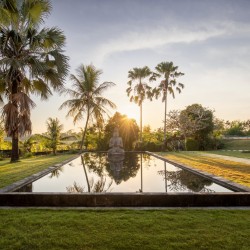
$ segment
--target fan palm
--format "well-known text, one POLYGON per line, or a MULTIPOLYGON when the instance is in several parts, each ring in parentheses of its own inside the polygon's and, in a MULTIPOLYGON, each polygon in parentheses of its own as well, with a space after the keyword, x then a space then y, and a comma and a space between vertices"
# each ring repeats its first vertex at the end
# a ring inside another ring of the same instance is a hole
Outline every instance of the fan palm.
POLYGON ((142 142, 142 104, 145 99, 148 98, 152 101, 152 93, 151 89, 153 89, 145 82, 143 82, 144 79, 149 78, 152 74, 151 70, 146 66, 142 68, 134 68, 128 72, 128 78, 130 79, 128 83, 129 86, 126 91, 128 96, 130 96, 130 102, 134 102, 139 105, 140 109, 140 142, 142 142), (133 86, 132 87, 134 81, 135 85, 133 86))
POLYGON ((113 102, 106 98, 102 96, 103 92, 109 88, 115 85, 113 82, 105 82, 101 84, 98 84, 100 75, 102 74, 102 71, 97 69, 92 65, 86 65, 88 66, 81 65, 77 70, 77 75, 71 74, 70 78, 73 83, 73 89, 67 89, 65 93, 69 94, 72 99, 67 100, 61 105, 60 109, 64 108, 68 108, 69 110, 67 114, 68 117, 73 117, 74 124, 84 118, 84 114, 86 114, 86 120, 80 146, 81 152, 83 147, 88 125, 90 120, 99 122, 104 121, 104 115, 108 113, 108 108, 116 108, 116 106, 113 102))
POLYGON ((184 75, 184 73, 180 72, 178 72, 178 66, 174 66, 173 62, 161 62, 163 63, 159 63, 156 67, 155 66, 156 72, 154 75, 155 79, 157 77, 163 77, 163 79, 160 83, 158 87, 154 91, 155 95, 156 93, 156 98, 160 95, 162 95, 162 102, 165 102, 164 119, 164 147, 166 144, 166 127, 167 107, 168 93, 172 95, 173 98, 175 98, 175 91, 176 91, 181 94, 181 90, 184 88, 184 84, 177 82, 177 78, 184 75))
POLYGON ((51 5, 49 0, 1 0, 0 5, 0 100, 7 102, 2 109, 2 114, 5 124, 5 130, 8 136, 12 136, 12 150, 11 161, 17 161, 19 157, 18 141, 19 137, 27 133, 31 133, 31 123, 30 114, 31 108, 35 107, 35 103, 31 100, 30 95, 33 94, 40 96, 41 99, 47 99, 52 93, 52 89, 59 92, 63 87, 63 82, 68 70, 68 59, 63 53, 62 48, 65 42, 65 37, 62 31, 55 27, 39 29, 39 26, 44 22, 44 18, 51 12, 51 5))

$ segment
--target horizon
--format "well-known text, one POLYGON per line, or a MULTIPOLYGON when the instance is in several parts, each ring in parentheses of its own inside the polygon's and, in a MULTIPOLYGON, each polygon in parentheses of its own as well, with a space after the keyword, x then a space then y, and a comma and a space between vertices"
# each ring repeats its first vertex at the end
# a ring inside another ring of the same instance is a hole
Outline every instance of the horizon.
MULTIPOLYGON (((103 94, 117 104, 117 109, 110 112, 112 116, 116 111, 136 119, 139 125, 139 108, 135 103, 130 103, 126 93, 128 71, 135 67, 149 66, 152 71, 158 63, 165 61, 172 61, 185 75, 178 80, 186 85, 181 94, 177 94, 175 99, 169 97, 168 110, 183 109, 187 106, 196 103, 215 111, 215 116, 224 120, 248 120, 250 107, 249 100, 250 85, 248 81, 250 77, 250 66, 248 62, 250 57, 250 18, 248 14, 250 2, 245 0, 236 1, 200 1, 194 0, 173 2, 158 0, 153 2, 145 0, 141 6, 140 1, 116 1, 108 0, 104 2, 96 1, 77 1, 73 4, 66 0, 52 0, 52 12, 41 27, 45 26, 49 27, 56 26, 63 30, 66 38, 65 54, 70 57, 70 74, 74 74, 77 67, 81 64, 91 64, 104 71, 99 82, 110 81, 116 83, 116 87, 110 89, 103 94)), ((32 97, 37 105, 32 111, 33 134, 46 132, 46 121, 49 117, 58 118, 64 126, 64 132, 71 129, 78 131, 84 122, 73 125, 72 119, 65 118, 67 110, 57 110, 66 97, 53 92, 48 101, 41 101, 36 97, 32 97)), ((150 125, 152 129, 163 127, 164 105, 160 100, 143 103, 143 126, 150 125)), ((72 87, 67 77, 65 84, 67 88, 72 87)), ((152 86, 156 86, 156 81, 152 86)))

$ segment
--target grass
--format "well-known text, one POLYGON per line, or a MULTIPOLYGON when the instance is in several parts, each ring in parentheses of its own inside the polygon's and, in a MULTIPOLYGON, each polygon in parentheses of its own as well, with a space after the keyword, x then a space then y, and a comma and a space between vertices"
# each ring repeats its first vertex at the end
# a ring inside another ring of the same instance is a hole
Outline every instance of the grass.
POLYGON ((10 163, 8 158, 2 161, 0 161, 0 188, 4 187, 24 178, 31 175, 43 170, 55 164, 71 158, 75 155, 71 154, 58 154, 60 155, 52 156, 54 155, 39 156, 23 159, 21 159, 21 161, 14 163, 10 163))
POLYGON ((175 153, 169 152, 171 153, 158 153, 170 160, 173 160, 179 163, 182 163, 191 167, 202 170, 209 173, 216 175, 246 186, 250 187, 250 166, 249 164, 226 160, 214 157, 208 156, 202 153, 196 152, 185 152, 175 153))
POLYGON ((245 152, 237 151, 220 151, 222 150, 218 151, 219 150, 215 151, 207 151, 207 153, 218 154, 218 155, 229 156, 240 158, 250 159, 250 151, 245 152))
POLYGON ((160 210, 146 211, 116 210, 98 210, 94 211, 78 210, 44 210, 17 209, 13 210, 0 210, 0 216, 1 220, 0 229, 0 247, 5 250, 26 249, 108 249, 207 249, 249 249, 250 243, 250 210, 160 210))
POLYGON ((241 139, 243 140, 237 139, 225 139, 221 141, 224 143, 225 147, 225 149, 230 150, 250 150, 250 140, 248 140, 244 139, 246 140, 241 139))

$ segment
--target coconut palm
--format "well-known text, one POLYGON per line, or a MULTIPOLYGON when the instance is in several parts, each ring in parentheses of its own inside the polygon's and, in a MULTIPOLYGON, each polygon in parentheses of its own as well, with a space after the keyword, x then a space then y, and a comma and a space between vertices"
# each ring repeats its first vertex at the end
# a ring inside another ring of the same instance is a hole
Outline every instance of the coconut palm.
POLYGON ((18 141, 20 136, 31 132, 31 123, 30 114, 31 108, 35 107, 35 103, 31 100, 30 95, 33 94, 40 96, 41 99, 47 99, 52 93, 52 89, 59 92, 63 87, 63 82, 68 70, 68 59, 63 53, 62 49, 65 43, 65 37, 62 31, 55 27, 51 28, 44 28, 40 29, 39 26, 44 22, 44 18, 47 17, 51 10, 51 5, 49 0, 0 0, 0 97, 5 103, 2 109, 2 113, 5 123, 5 128, 7 135, 12 137, 12 150, 11 161, 17 161, 19 158, 18 141))
POLYGON ((85 124, 80 146, 81 152, 83 147, 89 122, 90 121, 94 122, 95 121, 104 121, 104 115, 108 115, 108 108, 116 108, 116 106, 113 102, 106 98, 102 96, 103 92, 109 88, 115 85, 113 82, 105 82, 99 85, 99 78, 103 71, 95 68, 92 64, 86 66, 82 65, 77 69, 77 75, 71 74, 70 78, 73 83, 73 89, 67 89, 65 93, 69 94, 72 99, 66 100, 60 107, 60 109, 64 108, 68 108, 69 110, 67 114, 68 117, 73 117, 74 124, 84 118, 84 114, 86 115, 85 124))
POLYGON ((145 99, 148 98, 152 101, 152 95, 151 88, 146 81, 145 83, 143 80, 152 76, 152 73, 150 69, 146 66, 142 68, 134 68, 128 72, 128 78, 130 79, 128 83, 129 86, 126 91, 128 96, 130 96, 130 101, 135 103, 139 105, 140 109, 140 142, 142 142, 142 104, 145 99), (136 85, 132 86, 133 82, 136 85))
POLYGON ((61 133, 63 129, 63 126, 57 118, 54 119, 50 117, 47 121, 46 126, 47 124, 47 132, 45 136, 49 141, 49 145, 51 149, 52 148, 54 156, 55 154, 56 156, 57 148, 57 147, 60 143, 61 137, 61 133))
POLYGON ((184 88, 184 84, 177 82, 177 78, 184 75, 184 73, 180 72, 178 72, 178 66, 174 66, 173 62, 161 62, 163 63, 159 63, 156 67, 155 66, 156 72, 154 75, 155 78, 159 77, 163 77, 163 79, 160 83, 158 87, 154 91, 155 95, 156 93, 156 98, 160 95, 162 95, 162 100, 165 104, 164 117, 164 147, 166 144, 166 127, 167 107, 168 93, 172 95, 173 98, 175 98, 175 91, 176 91, 181 94, 181 90, 184 88))

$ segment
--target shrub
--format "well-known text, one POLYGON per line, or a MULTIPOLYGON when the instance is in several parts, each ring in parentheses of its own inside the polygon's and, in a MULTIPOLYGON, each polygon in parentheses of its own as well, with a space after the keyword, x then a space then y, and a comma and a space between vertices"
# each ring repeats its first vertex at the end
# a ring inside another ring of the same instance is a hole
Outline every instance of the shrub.
POLYGON ((186 140, 186 150, 189 151, 198 151, 199 149, 199 145, 198 141, 190 138, 186 140))

